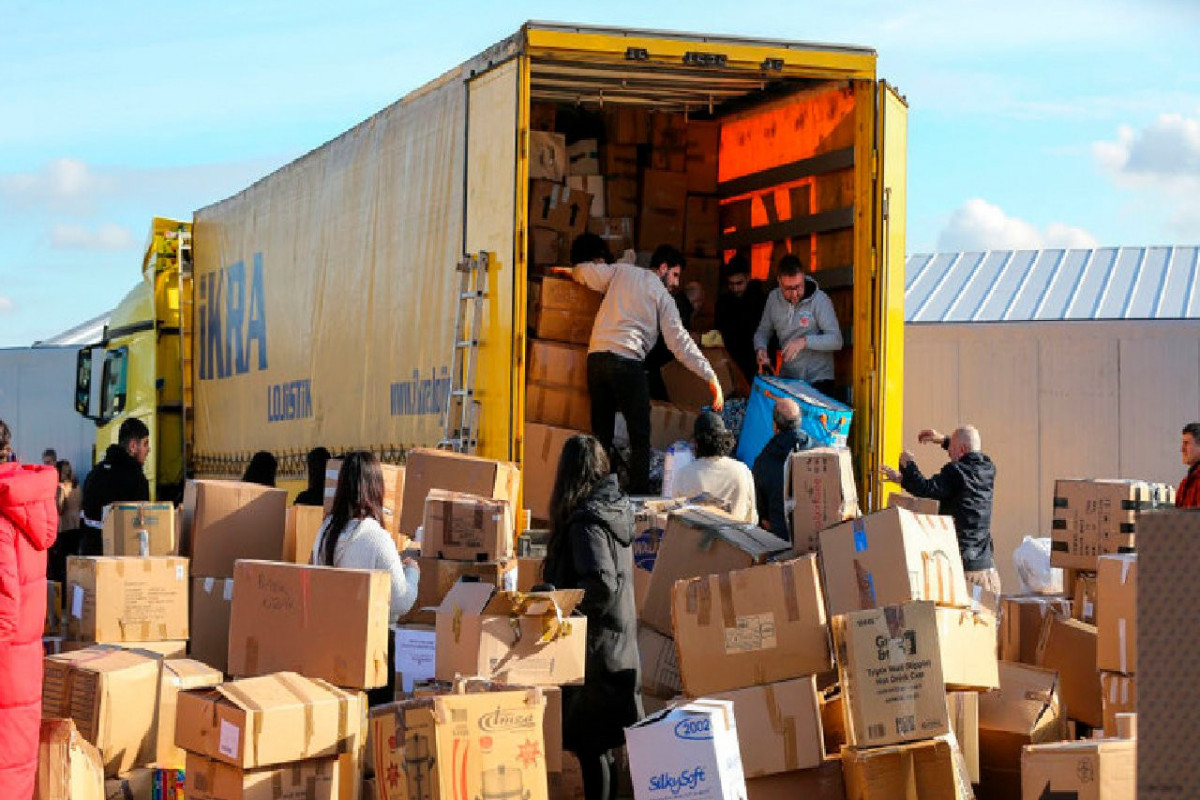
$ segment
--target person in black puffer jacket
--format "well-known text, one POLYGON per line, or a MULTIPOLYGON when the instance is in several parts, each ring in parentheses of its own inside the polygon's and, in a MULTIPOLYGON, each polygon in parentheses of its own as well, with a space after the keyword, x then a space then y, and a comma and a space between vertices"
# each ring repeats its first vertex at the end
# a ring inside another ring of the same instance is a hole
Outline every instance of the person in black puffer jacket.
POLYGON ((107 448, 105 458, 90 471, 84 485, 82 495, 82 521, 84 532, 79 545, 79 552, 67 555, 102 555, 101 534, 105 507, 114 502, 137 502, 150 500, 149 483, 142 469, 150 451, 150 431, 140 419, 128 418, 121 424, 118 434, 118 443, 107 448))
POLYGON ((624 729, 643 717, 640 689, 640 662, 636 639, 636 614, 633 589, 633 554, 634 510, 611 473, 604 448, 594 436, 576 435, 567 441, 563 449, 550 502, 551 534, 543 567, 543 580, 558 589, 583 589, 584 597, 578 608, 587 618, 587 648, 584 685, 563 687, 563 747, 579 757, 586 800, 614 800, 618 792, 612 751, 624 744, 624 729))
POLYGON ((881 469, 885 478, 900 483, 902 489, 915 496, 934 499, 940 502, 940 513, 954 519, 966 580, 997 595, 1001 594, 1000 579, 994 563, 993 544, 990 529, 996 468, 990 458, 981 452, 981 440, 977 429, 969 425, 958 428, 949 438, 932 429, 921 430, 918 442, 937 444, 948 451, 950 460, 937 475, 925 478, 908 451, 901 452, 899 472, 884 465, 881 469))
POLYGON ((755 460, 753 467, 758 512, 764 527, 778 537, 792 543, 793 536, 785 507, 785 465, 793 452, 810 449, 813 445, 809 436, 800 428, 801 412, 799 405, 788 397, 777 400, 773 412, 775 434, 755 460))

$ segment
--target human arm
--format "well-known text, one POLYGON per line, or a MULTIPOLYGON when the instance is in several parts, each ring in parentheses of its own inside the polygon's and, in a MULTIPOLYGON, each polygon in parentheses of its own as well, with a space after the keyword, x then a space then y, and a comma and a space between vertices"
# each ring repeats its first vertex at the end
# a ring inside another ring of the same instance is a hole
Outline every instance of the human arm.
POLYGON ((723 393, 713 368, 682 324, 675 301, 666 290, 662 289, 658 294, 656 304, 659 327, 667 347, 684 366, 695 374, 706 380, 713 395, 713 409, 720 410, 723 405, 723 393))
POLYGON ((909 460, 901 465, 900 474, 901 478, 900 485, 903 490, 917 497, 933 499, 942 502, 952 498, 962 490, 961 476, 954 462, 947 463, 937 474, 927 478, 923 475, 914 460, 909 460))
POLYGON ((416 602, 419 579, 419 567, 414 560, 401 558, 394 542, 384 529, 380 528, 376 533, 378 543, 375 563, 376 569, 384 569, 389 572, 391 581, 390 610, 390 618, 393 623, 410 611, 416 602))
POLYGON ((606 292, 618 268, 616 264, 607 264, 591 262, 577 265, 571 268, 571 277, 577 282, 595 291, 602 293, 606 292))
POLYGON ((935 429, 922 429, 918 435, 918 442, 924 444, 937 444, 944 449, 948 449, 949 443, 949 437, 942 434, 935 429))
POLYGON ((599 524, 578 522, 571 525, 568 534, 572 539, 570 550, 573 568, 584 594, 578 608, 589 618, 610 616, 614 613, 618 599, 617 584, 618 576, 609 539, 611 534, 599 524))
POLYGON ((837 351, 842 349, 844 343, 835 309, 829 296, 823 292, 818 292, 813 299, 813 315, 816 326, 818 332, 808 334, 805 339, 807 349, 818 351, 837 351))

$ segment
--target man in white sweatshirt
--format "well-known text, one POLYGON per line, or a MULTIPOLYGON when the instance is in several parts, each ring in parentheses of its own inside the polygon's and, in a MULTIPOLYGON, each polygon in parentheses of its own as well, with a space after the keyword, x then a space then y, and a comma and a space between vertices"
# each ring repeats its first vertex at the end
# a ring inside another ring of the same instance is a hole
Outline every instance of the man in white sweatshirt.
POLYGON ((755 487, 752 473, 747 465, 729 456, 737 441, 727 429, 721 416, 711 411, 705 411, 698 416, 694 426, 696 460, 684 466, 675 478, 674 495, 681 497, 694 497, 701 494, 707 494, 722 502, 733 516, 745 522, 758 524, 755 487))

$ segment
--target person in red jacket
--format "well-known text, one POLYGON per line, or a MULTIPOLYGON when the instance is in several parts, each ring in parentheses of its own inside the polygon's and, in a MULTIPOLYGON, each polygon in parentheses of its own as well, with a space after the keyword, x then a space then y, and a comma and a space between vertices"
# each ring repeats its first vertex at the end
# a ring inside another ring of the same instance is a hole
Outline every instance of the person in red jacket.
POLYGON ((1200 507, 1200 422, 1193 422, 1188 424, 1182 429, 1181 452, 1183 464, 1188 467, 1188 471, 1178 488, 1176 498, 1176 507, 1183 508, 1195 508, 1200 507))
POLYGON ((46 583, 47 548, 55 541, 58 525, 56 499, 57 471, 53 466, 10 463, 11 435, 9 428, 0 420, 0 798, 32 798, 37 774, 42 684, 42 635, 47 598, 46 583))

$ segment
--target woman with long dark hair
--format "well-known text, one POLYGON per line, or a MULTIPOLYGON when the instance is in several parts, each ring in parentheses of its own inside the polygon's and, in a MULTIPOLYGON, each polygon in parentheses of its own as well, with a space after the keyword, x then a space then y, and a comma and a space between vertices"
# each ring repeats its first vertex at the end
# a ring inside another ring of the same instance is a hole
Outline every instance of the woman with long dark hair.
POLYGON ((259 451, 254 453, 242 477, 242 482, 253 483, 269 487, 275 487, 277 471, 277 459, 268 451, 259 451))
POLYGON ((577 435, 569 439, 563 448, 551 497, 551 534, 543 567, 543 579, 558 589, 583 589, 584 597, 578 608, 587 616, 587 650, 584 685, 563 687, 564 719, 564 747, 577 755, 581 765, 586 800, 614 800, 618 792, 612 751, 624 744, 624 728, 643 717, 633 584, 633 555, 634 512, 628 498, 621 493, 602 444, 593 436, 577 435))

